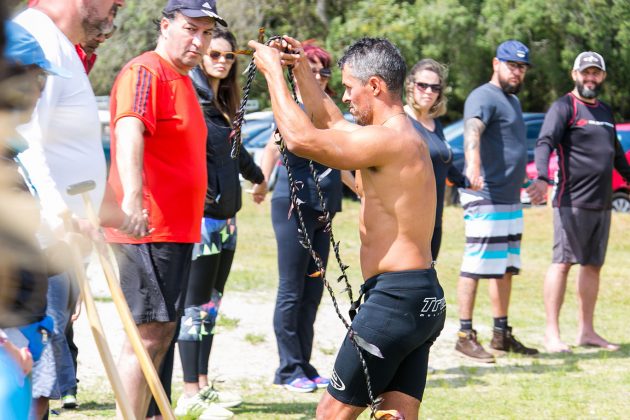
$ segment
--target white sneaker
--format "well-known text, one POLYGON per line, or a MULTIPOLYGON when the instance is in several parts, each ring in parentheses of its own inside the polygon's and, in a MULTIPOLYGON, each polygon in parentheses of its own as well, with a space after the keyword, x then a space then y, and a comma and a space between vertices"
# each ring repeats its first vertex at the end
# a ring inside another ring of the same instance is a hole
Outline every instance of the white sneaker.
POLYGON ((178 400, 174 413, 176 416, 196 419, 198 418, 202 418, 206 420, 215 420, 228 419, 234 416, 232 412, 214 403, 204 400, 198 393, 191 397, 187 397, 184 393, 178 400))
POLYGON ((229 419, 233 417, 233 413, 230 411, 222 407, 215 403, 209 403, 208 406, 199 417, 199 420, 220 420, 229 419))
POLYGON ((209 403, 213 403, 221 407, 226 408, 230 408, 238 406, 242 403, 242 397, 238 394, 232 392, 220 391, 214 390, 211 386, 207 386, 199 391, 199 395, 202 400, 209 403))

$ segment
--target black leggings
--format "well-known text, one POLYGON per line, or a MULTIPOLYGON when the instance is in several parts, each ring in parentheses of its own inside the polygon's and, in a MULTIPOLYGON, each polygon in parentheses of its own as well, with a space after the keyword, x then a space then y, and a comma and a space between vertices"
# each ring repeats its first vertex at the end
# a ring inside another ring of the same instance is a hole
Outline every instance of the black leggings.
MULTIPOLYGON (((192 262, 185 303, 185 308, 206 304, 211 298, 213 288, 222 295, 232 264, 235 251, 222 249, 219 254, 201 256, 192 262)), ((209 358, 213 339, 213 334, 202 335, 202 341, 179 341, 178 343, 184 381, 188 383, 198 383, 198 375, 207 375, 209 358)))

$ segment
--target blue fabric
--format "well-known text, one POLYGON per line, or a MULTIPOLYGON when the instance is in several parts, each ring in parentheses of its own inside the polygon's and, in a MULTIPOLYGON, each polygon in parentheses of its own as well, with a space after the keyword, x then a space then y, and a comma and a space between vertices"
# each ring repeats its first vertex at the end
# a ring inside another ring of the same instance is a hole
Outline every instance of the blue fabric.
POLYGON ((29 343, 28 348, 32 355, 35 362, 39 360, 43 351, 44 347, 48 342, 49 338, 54 330, 54 321, 50 316, 46 316, 39 322, 33 323, 19 328, 20 332, 28 339, 29 343))
POLYGON ((69 303, 70 293, 70 279, 67 274, 64 273, 48 278, 48 288, 47 299, 48 303, 47 314, 54 320, 54 328, 44 352, 50 352, 51 357, 42 357, 33 369, 46 374, 34 375, 33 381, 34 397, 43 396, 52 399, 57 399, 61 398, 62 393, 76 386, 76 378, 72 358, 65 335, 66 327, 71 315, 71 311, 69 303))
POLYGON ((520 189, 526 174, 527 154, 526 129, 519 100, 515 95, 505 93, 498 87, 490 83, 486 83, 472 91, 466 100, 464 110, 464 121, 473 118, 479 118, 485 125, 485 129, 482 134, 480 144, 481 168, 484 179, 484 188, 479 191, 466 191, 470 194, 480 196, 494 203, 503 204, 514 204, 520 202, 520 189))
POLYGON ((8 354, 4 348, 0 346, 0 383, 0 411, 2 419, 27 419, 29 412, 31 401, 31 382, 30 377, 24 374, 14 359, 8 354))

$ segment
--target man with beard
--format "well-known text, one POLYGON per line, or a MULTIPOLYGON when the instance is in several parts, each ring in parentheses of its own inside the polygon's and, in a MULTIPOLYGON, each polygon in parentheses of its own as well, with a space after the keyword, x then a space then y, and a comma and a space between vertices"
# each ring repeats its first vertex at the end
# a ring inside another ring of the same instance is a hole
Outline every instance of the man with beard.
POLYGON ((490 346, 495 353, 513 352, 531 356, 539 352, 535 349, 526 347, 512 335, 512 329, 508 323, 508 312, 513 275, 520 272, 520 246, 523 224, 520 190, 524 180, 527 161, 526 130, 519 101, 516 95, 520 90, 530 64, 528 48, 517 40, 508 40, 499 45, 492 63, 493 73, 491 81, 472 91, 465 102, 464 125, 465 173, 473 187, 482 188, 478 191, 461 190, 461 201, 464 211, 466 245, 458 285, 458 296, 460 327, 455 348, 457 352, 476 361, 490 363, 495 361, 493 354, 487 352, 479 342, 472 321, 475 300, 479 279, 488 279, 490 299, 494 321, 493 336, 490 346))
MULTIPOLYGON (((255 63, 267 79, 275 120, 289 150, 298 155, 337 169, 357 169, 357 181, 362 189, 360 226, 361 242, 360 258, 362 274, 366 280, 361 289, 365 298, 352 322, 354 333, 380 349, 382 358, 363 352, 374 398, 382 398, 379 408, 383 410, 398 410, 406 420, 417 419, 425 385, 429 350, 444 326, 446 305, 442 288, 433 269, 430 244, 433 231, 436 205, 436 188, 428 147, 403 111, 402 96, 406 70, 404 61, 397 48, 383 38, 363 38, 351 45, 339 62, 345 91, 343 97, 357 123, 353 124, 345 120, 341 112, 316 80, 300 43, 285 36, 296 54, 281 54, 278 50, 250 41, 249 45, 255 49, 255 63), (305 107, 303 111, 293 99, 283 76, 280 59, 294 64, 294 73, 305 107)), ((337 356, 330 383, 317 408, 317 419, 356 419, 370 402, 363 366, 351 339, 347 335, 337 356)))
MULTIPOLYGON (((49 78, 46 82, 30 122, 20 127, 17 131, 27 140, 29 147, 19 158, 29 172, 32 184, 40 199, 42 222, 39 238, 43 247, 50 246, 63 237, 64 229, 61 215, 70 213, 78 228, 86 232, 92 232, 80 197, 67 195, 66 186, 90 179, 96 182, 96 188, 89 193, 96 208, 100 207, 105 188, 106 165, 101 140, 101 131, 96 101, 82 63, 76 53, 75 46, 95 35, 111 31, 117 10, 124 4, 124 0, 39 0, 35 5, 19 14, 14 20, 32 34, 42 47, 47 60, 71 73, 71 79, 49 78)), ((71 283, 67 273, 60 273, 49 278, 47 298, 48 302, 47 312, 54 320, 54 330, 44 354, 33 370, 33 397, 37 399, 35 414, 39 419, 46 413, 49 399, 58 399, 76 385, 73 364, 64 331, 70 318, 71 283)))
MULTIPOLYGON (((201 241, 200 228, 206 191, 206 127, 204 117, 188 72, 200 63, 209 46, 215 21, 226 27, 225 21, 217 14, 215 0, 169 0, 163 11, 158 29, 159 35, 156 48, 133 59, 125 65, 117 77, 111 92, 111 168, 108 183, 128 220, 127 226, 132 236, 114 229, 107 230, 107 239, 113 243, 120 271, 121 285, 143 342, 158 371, 175 335, 177 322, 183 313, 186 287, 192 256, 193 244, 201 241)), ((137 418, 145 418, 150 392, 131 344, 126 341, 118 365, 137 418)), ((199 407, 221 418, 228 418, 232 414, 219 406, 211 406, 200 400, 199 407)))
POLYGON ((557 151, 559 162, 557 185, 553 202, 554 239, 552 263, 545 278, 544 291, 546 319, 545 346, 549 352, 570 352, 570 348, 560 339, 559 316, 565 293, 568 274, 572 264, 580 264, 576 283, 579 306, 577 345, 594 346, 610 350, 618 350, 619 346, 609 342, 595 332, 593 321, 600 280, 600 273, 606 254, 611 218, 612 174, 613 167, 630 183, 630 168, 616 134, 614 118, 610 106, 596 99, 606 77, 606 67, 603 57, 596 52, 588 51, 579 54, 575 60, 572 72, 575 88, 552 104, 546 115, 537 143, 535 157, 538 177, 533 185, 535 190, 531 201, 537 203, 543 200, 547 191, 549 155, 553 150, 557 151))

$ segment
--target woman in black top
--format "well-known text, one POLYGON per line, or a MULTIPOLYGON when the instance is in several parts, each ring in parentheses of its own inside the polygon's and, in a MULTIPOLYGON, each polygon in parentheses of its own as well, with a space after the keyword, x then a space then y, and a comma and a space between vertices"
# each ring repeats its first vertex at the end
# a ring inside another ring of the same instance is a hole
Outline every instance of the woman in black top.
POLYGON ((241 190, 239 174, 254 184, 266 184, 262 172, 245 149, 241 148, 238 160, 230 158, 231 146, 229 136, 232 129, 231 124, 239 104, 238 72, 235 53, 237 46, 235 38, 230 32, 219 27, 215 27, 209 49, 201 65, 193 69, 190 74, 203 110, 208 131, 207 142, 207 162, 208 184, 202 223, 202 243, 196 244, 187 289, 184 314, 182 318, 178 342, 184 377, 184 392, 177 405, 175 414, 184 416, 200 399, 214 403, 209 411, 218 410, 214 415, 224 416, 221 407, 231 407, 239 404, 241 400, 238 395, 224 392, 217 392, 208 386, 208 362, 213 337, 212 333, 224 289, 233 260, 236 244, 236 230, 235 215, 241 207, 241 190))
MULTIPOLYGON (((307 249, 303 248, 298 241, 298 222, 290 201, 290 189, 287 168, 283 165, 279 167, 272 199, 272 221, 277 243, 279 282, 273 323, 278 347, 280 363, 273 382, 295 392, 310 392, 327 386, 329 380, 321 376, 310 363, 314 334, 314 325, 317 309, 323 293, 323 283, 320 277, 310 276, 318 270, 307 249)), ((319 219, 323 215, 314 180, 309 169, 309 161, 287 151, 289 168, 299 188, 297 195, 309 238, 316 253, 327 263, 330 245, 330 235, 325 229, 325 222, 319 219)), ((354 179, 348 171, 341 172, 313 162, 325 200, 325 207, 332 215, 341 210, 342 180, 354 190, 354 179)), ((305 42, 304 50, 312 70, 324 91, 331 94, 328 84, 331 73, 331 55, 313 43, 305 42)), ((267 180, 278 161, 279 153, 272 136, 265 149, 261 165, 267 180)), ((261 188, 255 187, 253 192, 264 193, 261 188)))
POLYGON ((447 100, 445 95, 447 70, 445 66, 432 59, 423 59, 415 64, 407 77, 406 86, 406 104, 404 108, 408 115, 413 119, 414 125, 428 144, 436 180, 437 202, 435 226, 431 246, 433 259, 437 260, 441 244, 442 230, 442 218, 444 202, 445 182, 446 178, 457 187, 468 188, 469 183, 465 176, 453 165, 453 157, 452 152, 444 136, 441 124, 438 118, 446 113, 447 100))

